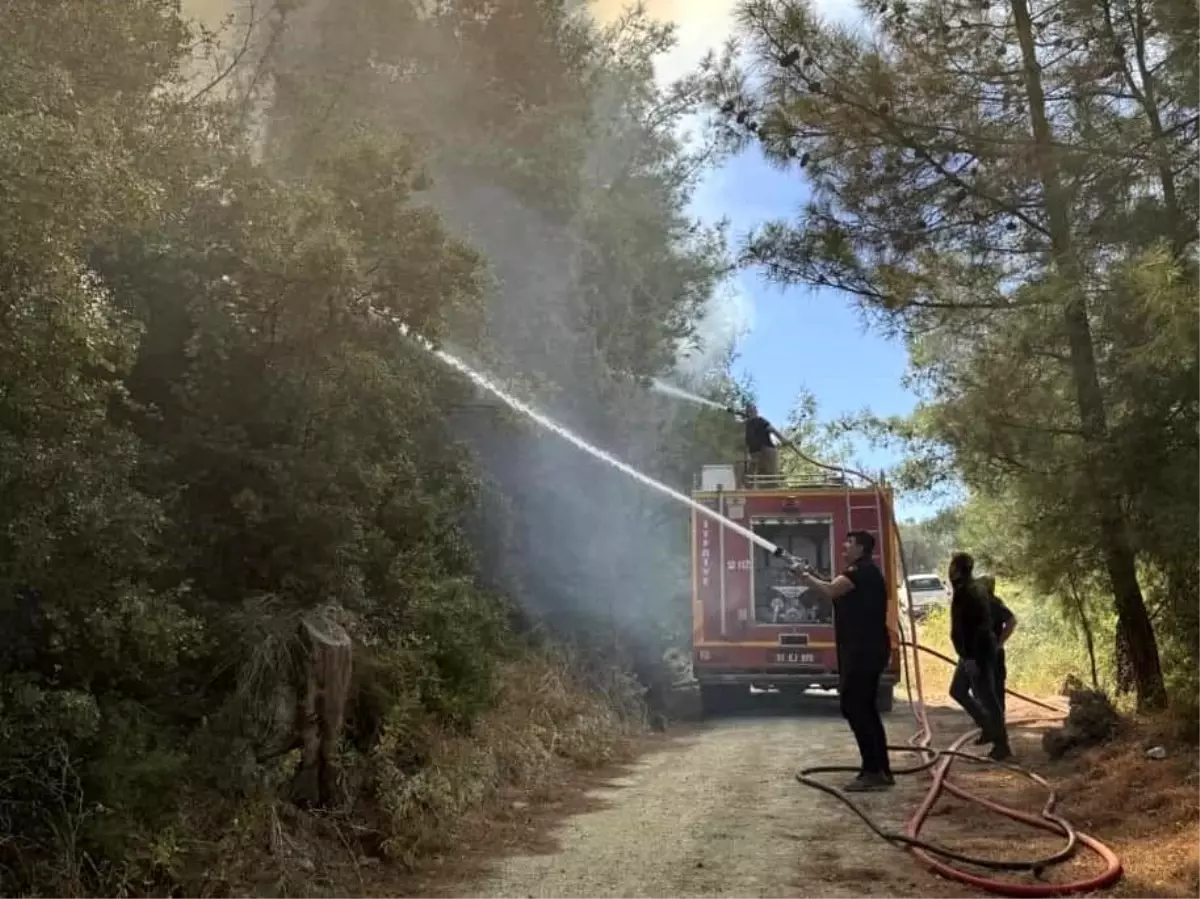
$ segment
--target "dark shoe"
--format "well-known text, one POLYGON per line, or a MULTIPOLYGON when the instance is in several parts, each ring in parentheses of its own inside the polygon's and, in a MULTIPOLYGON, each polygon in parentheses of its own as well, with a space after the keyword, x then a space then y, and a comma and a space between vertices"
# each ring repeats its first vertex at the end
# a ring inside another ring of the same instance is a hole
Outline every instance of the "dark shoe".
POLYGON ((993 746, 992 750, 988 753, 988 757, 996 761, 1004 761, 1013 758, 1013 753, 1007 741, 999 741, 993 746))
POLYGON ((868 792, 885 790, 894 785, 894 779, 887 775, 878 772, 862 773, 843 787, 843 792, 868 792))

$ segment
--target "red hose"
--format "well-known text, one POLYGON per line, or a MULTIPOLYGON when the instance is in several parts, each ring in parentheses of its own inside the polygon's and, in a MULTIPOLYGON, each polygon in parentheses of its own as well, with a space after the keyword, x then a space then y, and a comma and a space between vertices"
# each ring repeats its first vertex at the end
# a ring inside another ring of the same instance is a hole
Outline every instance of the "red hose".
MULTIPOLYGON (((1090 835, 1076 831, 1077 839, 1106 863, 1103 873, 1079 881, 1057 884, 1027 884, 989 878, 967 872, 935 857, 918 847, 908 846, 908 850, 930 870, 942 877, 970 885, 994 894, 1021 897, 1048 897, 1091 892, 1108 886, 1120 879, 1123 873, 1121 861, 1111 849, 1090 835)), ((1053 790, 1040 816, 1035 816, 971 793, 947 780, 955 756, 945 754, 933 768, 931 786, 923 801, 906 825, 906 835, 915 839, 943 790, 1008 818, 1059 834, 1064 833, 1051 813, 1056 799, 1053 790)), ((955 661, 936 651, 920 645, 910 593, 905 579, 909 625, 912 641, 900 641, 906 672, 912 672, 906 681, 910 704, 919 729, 909 744, 929 751, 933 735, 926 713, 920 664, 920 653, 925 652, 953 665, 955 661), (907 647, 913 650, 912 666, 908 665, 907 647), (917 701, 912 695, 915 681, 917 701)), ((847 467, 830 465, 811 458, 781 434, 775 432, 781 443, 804 461, 824 470, 859 477, 879 492, 879 484, 866 474, 847 467)), ((1053 715, 1012 720, 1011 725, 1065 718, 1064 712, 1040 701, 1006 689, 1007 694, 1048 710, 1053 715)), ((890 523, 897 542, 901 570, 906 575, 903 548, 893 507, 888 503, 890 523)), ((962 736, 951 745, 951 749, 958 750, 981 731, 977 729, 962 736)))
MULTIPOLYGON (((1078 840, 1105 862, 1105 870, 1097 875, 1073 882, 1032 884, 995 879, 970 873, 933 856, 919 847, 907 847, 909 851, 929 869, 942 877, 970 885, 994 894, 1021 897, 1048 897, 1091 892, 1109 886, 1122 876, 1122 862, 1110 848, 1090 835, 1077 831, 1078 840)), ((1039 817, 971 793, 948 780, 948 774, 955 757, 947 754, 933 768, 931 786, 919 807, 906 824, 906 835, 917 839, 927 818, 944 790, 960 798, 1017 821, 1058 834, 1062 832, 1051 814, 1055 799, 1053 793, 1039 817)), ((912 641, 902 641, 902 648, 909 647, 914 650, 913 671, 918 700, 910 703, 919 729, 910 742, 914 747, 929 748, 933 735, 926 712, 918 652, 925 652, 953 665, 953 660, 918 643, 914 621, 911 628, 912 641)), ((1063 712, 1045 703, 1006 689, 1007 694, 1048 710, 1054 714, 1017 719, 1010 722, 1017 725, 1064 718, 1063 712)), ((958 750, 980 732, 976 729, 965 734, 951 744, 951 750, 958 750)))

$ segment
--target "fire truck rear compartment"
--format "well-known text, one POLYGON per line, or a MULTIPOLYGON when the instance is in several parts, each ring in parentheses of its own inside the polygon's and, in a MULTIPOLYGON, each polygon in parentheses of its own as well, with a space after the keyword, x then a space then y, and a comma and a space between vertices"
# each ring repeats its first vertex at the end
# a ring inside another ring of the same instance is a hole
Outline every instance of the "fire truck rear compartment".
MULTIPOLYGON (((755 546, 753 576, 755 621, 761 625, 811 624, 829 625, 833 623, 833 603, 798 586, 787 565, 764 549, 755 546)), ((828 516, 787 516, 757 517, 751 521, 753 530, 793 556, 804 559, 819 576, 829 578, 833 569, 832 522, 828 516)))
MULTIPOLYGON (((894 601, 898 547, 886 513, 891 493, 805 476, 782 476, 770 484, 737 481, 731 465, 706 465, 697 485, 696 500, 744 529, 725 528, 708 516, 694 515, 693 669, 707 711, 759 706, 751 692, 768 701, 763 692, 785 699, 813 689, 829 696, 838 686, 834 603, 799 581, 786 561, 773 553, 804 560, 819 576, 830 580, 840 569, 842 541, 850 530, 864 530, 876 535, 879 562, 889 587, 889 626, 894 632, 896 612, 894 601), (746 528, 770 546, 766 550, 745 535, 746 528)), ((900 674, 897 654, 880 686, 880 708, 890 709, 894 686, 900 674)))

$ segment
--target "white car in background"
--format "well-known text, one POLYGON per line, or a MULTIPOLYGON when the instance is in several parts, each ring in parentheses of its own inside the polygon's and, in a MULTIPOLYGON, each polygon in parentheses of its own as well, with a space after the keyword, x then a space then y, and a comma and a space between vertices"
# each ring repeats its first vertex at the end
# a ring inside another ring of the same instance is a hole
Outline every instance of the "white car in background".
POLYGON ((901 609, 906 609, 911 598, 913 614, 919 620, 935 608, 947 606, 951 598, 951 592, 939 576, 934 574, 914 574, 907 577, 908 592, 901 586, 900 591, 899 602, 901 609))

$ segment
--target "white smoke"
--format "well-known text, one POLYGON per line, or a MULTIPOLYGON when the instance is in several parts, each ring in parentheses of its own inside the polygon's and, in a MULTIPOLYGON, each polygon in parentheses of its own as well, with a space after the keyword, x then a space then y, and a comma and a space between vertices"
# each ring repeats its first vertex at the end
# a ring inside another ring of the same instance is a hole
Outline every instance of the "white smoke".
POLYGON ((729 280, 720 286, 709 299, 693 338, 680 347, 676 361, 676 372, 681 382, 696 385, 724 364, 737 345, 754 327, 755 311, 753 300, 737 280, 729 280))
MULTIPOLYGON (((718 49, 734 31, 733 12, 738 0, 650 0, 645 5, 651 16, 676 23, 677 45, 655 61, 656 75, 661 84, 671 83, 695 71, 708 52, 718 49)), ((703 319, 697 329, 697 340, 680 347, 675 365, 680 382, 697 384, 725 361, 741 339, 754 328, 754 301, 739 283, 730 280, 708 302, 703 319)), ((864 20, 856 0, 814 0, 813 4, 819 14, 833 21, 848 25, 861 24, 864 20)), ((601 18, 614 15, 627 5, 627 0, 601 0, 592 11, 601 18)), ((688 121, 682 127, 694 134, 701 130, 696 122, 688 121)), ((704 209, 696 209, 695 213, 702 219, 715 218, 704 209)), ((721 177, 720 173, 712 173, 708 177, 721 177)))

